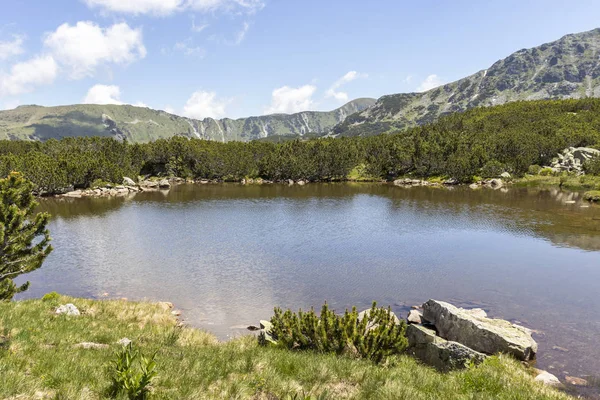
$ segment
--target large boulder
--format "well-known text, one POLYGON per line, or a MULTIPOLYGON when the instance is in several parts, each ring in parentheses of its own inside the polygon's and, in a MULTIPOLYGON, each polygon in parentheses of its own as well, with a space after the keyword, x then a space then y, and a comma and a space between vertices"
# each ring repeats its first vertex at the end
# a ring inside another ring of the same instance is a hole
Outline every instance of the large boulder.
POLYGON ((527 361, 535 358, 538 346, 531 336, 531 331, 523 327, 511 323, 505 320, 487 318, 480 310, 474 312, 456 307, 446 302, 430 300, 423 305, 423 313, 425 320, 430 321, 436 328, 439 336, 447 340, 458 342, 476 351, 487 354, 505 353, 510 354, 520 360, 527 361))
POLYGON ((407 326, 406 335, 408 340, 409 346, 407 350, 409 354, 420 360, 424 363, 433 367, 441 371, 446 371, 465 368, 474 363, 476 364, 482 362, 487 356, 457 342, 446 340, 437 335, 433 327, 419 324, 411 324, 407 326))

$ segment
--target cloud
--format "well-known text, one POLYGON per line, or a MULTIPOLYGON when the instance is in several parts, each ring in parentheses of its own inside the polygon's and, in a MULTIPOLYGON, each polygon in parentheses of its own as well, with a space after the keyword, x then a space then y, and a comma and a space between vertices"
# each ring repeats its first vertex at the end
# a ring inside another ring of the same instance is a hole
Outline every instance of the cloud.
POLYGON ((101 65, 110 63, 124 65, 131 63, 146 56, 146 49, 143 44, 141 28, 134 29, 125 23, 115 24, 107 28, 102 28, 91 21, 81 21, 72 26, 67 23, 61 25, 53 32, 47 35, 44 41, 44 45, 67 70, 71 79, 79 79, 94 75, 97 68, 101 65))
POLYGON ((195 18, 196 17, 192 17, 192 22, 191 31, 197 33, 199 33, 203 31, 210 26, 208 23, 203 24, 199 25, 196 25, 195 18))
POLYGON ((413 81, 413 77, 412 75, 408 75, 404 78, 406 79, 403 79, 403 83, 409 84, 413 81))
POLYGON ((105 11, 109 11, 117 13, 131 14, 135 15, 144 14, 148 14, 162 16, 168 15, 184 8, 183 5, 183 0, 85 0, 85 3, 92 8, 100 8, 105 11))
POLYGON ((187 117, 196 119, 213 118, 217 119, 224 117, 226 113, 225 109, 229 101, 218 99, 216 93, 201 90, 193 93, 186 103, 183 109, 183 115, 187 117))
POLYGON ((0 60, 5 60, 10 58, 14 56, 22 54, 24 52, 23 45, 25 37, 22 35, 13 35, 12 40, 6 41, 0 41, 0 60))
POLYGON ((177 42, 174 46, 174 50, 182 53, 187 56, 195 56, 199 58, 203 58, 206 54, 206 51, 201 47, 192 45, 189 39, 185 41, 177 42))
POLYGON ((314 104, 312 98, 316 90, 316 87, 312 85, 305 85, 297 88, 293 88, 286 86, 273 90, 272 95, 272 102, 270 106, 264 110, 266 114, 281 113, 294 113, 308 110, 312 108, 314 104))
POLYGON ((235 45, 239 45, 244 39, 250 27, 250 25, 248 22, 244 22, 242 29, 237 33, 235 38, 234 43, 235 45))
POLYGON ((124 104, 120 99, 121 93, 120 88, 115 85, 106 85, 98 84, 91 87, 88 91, 83 101, 84 104, 115 104, 119 105, 124 104))
POLYGON ((18 63, 12 66, 11 70, 7 73, 0 72, 0 97, 16 95, 33 91, 38 86, 50 84, 56 79, 58 72, 58 66, 53 57, 49 55, 36 57, 24 62, 18 63))
POLYGON ((219 10, 233 12, 240 11, 248 13, 253 13, 263 8, 265 3, 261 0, 84 0, 88 7, 95 8, 99 8, 106 12, 139 15, 144 14, 160 16, 166 16, 178 12, 188 10, 203 12, 213 12, 219 10))
POLYGON ((326 91, 325 96, 327 98, 334 98, 341 102, 347 102, 349 98, 347 92, 338 91, 337 89, 346 84, 359 78, 365 78, 369 76, 366 74, 359 73, 356 71, 350 71, 339 79, 326 91))
POLYGON ((445 83, 440 77, 435 74, 430 74, 432 75, 427 76, 425 80, 416 88, 417 92, 424 92, 432 89, 442 85, 445 83))

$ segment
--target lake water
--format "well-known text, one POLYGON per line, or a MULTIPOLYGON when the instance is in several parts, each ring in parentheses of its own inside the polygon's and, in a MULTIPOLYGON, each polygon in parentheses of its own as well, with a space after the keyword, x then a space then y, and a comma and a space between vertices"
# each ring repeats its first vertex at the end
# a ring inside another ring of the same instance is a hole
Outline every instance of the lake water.
POLYGON ((538 365, 562 378, 566 375, 585 377, 600 372, 600 248, 600 207, 588 205, 578 193, 531 189, 405 188, 384 184, 310 184, 306 186, 214 184, 177 186, 166 192, 141 193, 128 198, 43 199, 41 208, 54 214, 50 229, 55 249, 41 269, 28 275, 32 287, 23 297, 36 297, 52 290, 75 296, 161 300, 173 302, 189 324, 210 330, 222 338, 248 333, 239 328, 270 317, 274 306, 301 308, 319 307, 326 299, 338 312, 353 305, 367 309, 374 299, 404 316, 410 306, 435 298, 462 306, 483 308, 492 316, 516 321, 539 332, 534 336, 540 345, 538 365))

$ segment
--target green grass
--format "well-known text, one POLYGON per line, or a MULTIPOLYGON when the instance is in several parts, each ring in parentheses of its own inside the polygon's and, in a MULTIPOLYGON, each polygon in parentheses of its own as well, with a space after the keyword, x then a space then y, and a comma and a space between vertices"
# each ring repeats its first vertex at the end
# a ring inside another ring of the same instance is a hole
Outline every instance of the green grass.
POLYGON ((518 186, 560 186, 566 189, 575 190, 600 190, 600 176, 590 175, 574 176, 576 175, 559 176, 525 175, 525 177, 514 180, 514 183, 518 186))
POLYGON ((392 357, 385 366, 378 366, 368 361, 336 356, 260 347, 254 337, 245 337, 227 342, 219 342, 210 334, 194 329, 177 326, 177 322, 168 309, 155 304, 111 300, 97 301, 49 295, 45 300, 32 300, 0 303, 0 398, 24 399, 43 398, 70 399, 94 399, 107 398, 110 384, 109 363, 120 346, 116 341, 127 336, 145 355, 157 351, 158 375, 152 387, 152 399, 278 399, 299 394, 319 395, 326 391, 328 399, 352 398, 357 399, 568 399, 568 396, 534 382, 530 374, 517 362, 506 357, 493 357, 480 366, 465 371, 443 374, 421 365, 408 356, 392 357), (77 318, 54 314, 55 306, 72 301, 82 312, 77 318), (82 342, 94 342, 110 345, 105 349, 82 349, 74 346, 82 342))

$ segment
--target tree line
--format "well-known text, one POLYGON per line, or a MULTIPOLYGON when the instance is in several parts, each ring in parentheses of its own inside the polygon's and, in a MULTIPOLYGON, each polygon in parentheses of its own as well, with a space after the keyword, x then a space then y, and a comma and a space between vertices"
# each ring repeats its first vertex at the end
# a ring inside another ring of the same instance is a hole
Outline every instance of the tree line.
POLYGON ((178 136, 143 144, 122 142, 110 138, 92 137, 68 138, 43 142, 23 141, 0 141, 0 174, 5 177, 12 171, 18 171, 34 183, 37 190, 50 193, 66 187, 86 188, 98 181, 121 182, 124 176, 134 177, 146 175, 218 180, 240 180, 244 178, 260 178, 277 181, 289 179, 315 181, 346 180, 349 176, 385 180, 408 175, 419 177, 444 176, 467 182, 475 176, 486 176, 505 171, 517 176, 526 173, 531 165, 548 165, 555 156, 566 147, 600 146, 600 99, 517 102, 493 107, 484 107, 444 116, 434 123, 393 133, 364 137, 341 138, 299 139, 278 143, 258 141, 222 143, 178 136))

